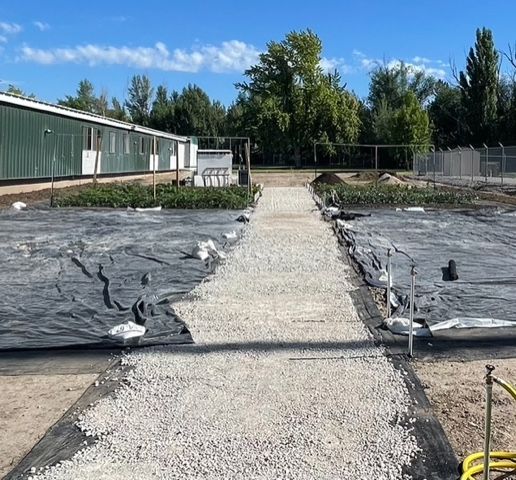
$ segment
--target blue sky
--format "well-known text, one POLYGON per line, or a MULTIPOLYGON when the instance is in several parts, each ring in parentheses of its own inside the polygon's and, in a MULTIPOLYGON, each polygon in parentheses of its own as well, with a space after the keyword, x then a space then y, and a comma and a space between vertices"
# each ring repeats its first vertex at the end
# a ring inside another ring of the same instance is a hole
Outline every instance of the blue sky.
POLYGON ((454 58, 459 68, 463 66, 465 55, 474 41, 475 28, 483 25, 493 30, 497 47, 505 50, 516 42, 516 2, 512 0, 493 2, 478 0, 375 0, 363 1, 355 0, 283 1, 279 0, 215 1, 105 1, 75 2, 70 0, 20 1, 2 0, 0 4, 0 90, 12 83, 44 100, 53 102, 67 94, 73 94, 80 79, 87 78, 110 95, 124 97, 130 77, 136 73, 149 75, 155 85, 163 82, 171 89, 180 89, 188 83, 197 83, 212 97, 228 105, 237 95, 233 84, 242 79, 243 70, 254 61, 270 40, 281 40, 288 31, 312 28, 323 40, 323 68, 339 68, 346 84, 360 96, 367 95, 368 73, 376 61, 394 62, 403 60, 442 78, 450 78, 449 60, 454 58))

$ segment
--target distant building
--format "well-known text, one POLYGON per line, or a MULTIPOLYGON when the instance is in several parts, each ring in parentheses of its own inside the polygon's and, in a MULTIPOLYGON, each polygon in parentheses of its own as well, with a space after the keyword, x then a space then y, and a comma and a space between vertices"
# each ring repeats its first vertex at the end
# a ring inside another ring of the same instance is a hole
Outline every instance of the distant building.
POLYGON ((197 170, 197 138, 180 136, 85 112, 0 92, 0 181, 7 181, 47 179, 53 175, 57 178, 73 178, 93 176, 96 161, 98 175, 117 175, 175 170, 177 160, 181 169, 197 170))

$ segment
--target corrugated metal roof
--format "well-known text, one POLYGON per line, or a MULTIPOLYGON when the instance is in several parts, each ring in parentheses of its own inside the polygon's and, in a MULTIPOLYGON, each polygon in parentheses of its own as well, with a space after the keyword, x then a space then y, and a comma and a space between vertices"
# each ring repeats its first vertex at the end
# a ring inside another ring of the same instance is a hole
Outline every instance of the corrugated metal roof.
POLYGON ((0 103, 21 107, 37 111, 63 116, 70 118, 125 129, 130 131, 152 135, 158 137, 167 138, 183 142, 187 142, 189 138, 184 136, 180 136, 129 123, 74 109, 62 106, 52 104, 16 95, 0 92, 0 103))

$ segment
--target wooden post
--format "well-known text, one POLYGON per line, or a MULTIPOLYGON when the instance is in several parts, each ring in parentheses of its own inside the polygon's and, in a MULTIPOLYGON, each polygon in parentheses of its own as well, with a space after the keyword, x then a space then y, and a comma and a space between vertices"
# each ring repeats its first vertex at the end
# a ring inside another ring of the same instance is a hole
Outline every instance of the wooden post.
POLYGON ((179 188, 180 186, 180 180, 179 176, 180 172, 179 165, 179 141, 177 140, 175 145, 176 147, 176 188, 179 188))
POLYGON ((156 160, 156 138, 157 137, 153 136, 152 161, 153 159, 153 197, 155 203, 156 201, 156 164, 155 166, 156 160))
POLYGON ((96 153, 94 167, 93 181, 93 185, 97 185, 97 177, 99 158, 101 147, 102 138, 99 131, 95 129, 96 133, 96 153))

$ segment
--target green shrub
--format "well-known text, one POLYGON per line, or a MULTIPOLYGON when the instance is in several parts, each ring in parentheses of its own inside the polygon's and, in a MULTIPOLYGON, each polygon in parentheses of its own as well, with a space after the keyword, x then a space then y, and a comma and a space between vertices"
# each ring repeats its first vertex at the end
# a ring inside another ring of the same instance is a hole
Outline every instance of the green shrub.
POLYGON ((106 184, 88 188, 73 194, 65 195, 57 199, 57 205, 61 207, 102 207, 121 208, 132 207, 147 208, 161 205, 164 208, 170 209, 174 208, 187 209, 209 209, 213 208, 226 209, 242 209, 248 206, 248 200, 247 188, 234 186, 223 188, 201 188, 185 187, 177 188, 170 184, 157 184, 156 189, 156 202, 153 197, 153 187, 139 184, 106 184))
POLYGON ((412 205, 416 206, 431 205, 463 205, 472 203, 474 199, 473 195, 466 193, 430 188, 421 188, 411 187, 404 185, 377 185, 373 184, 365 185, 349 185, 345 184, 333 185, 323 185, 313 185, 319 196, 329 198, 332 192, 335 192, 342 205, 412 205))

